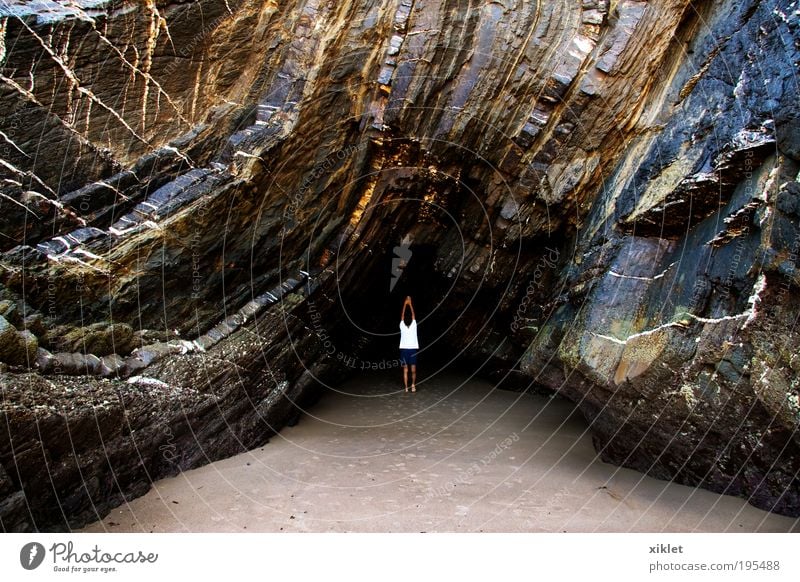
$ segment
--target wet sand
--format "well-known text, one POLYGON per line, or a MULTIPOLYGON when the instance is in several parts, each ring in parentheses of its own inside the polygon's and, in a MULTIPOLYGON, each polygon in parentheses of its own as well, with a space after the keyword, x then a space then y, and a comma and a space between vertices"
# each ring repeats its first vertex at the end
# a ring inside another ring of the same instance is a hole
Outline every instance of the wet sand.
POLYGON ((148 494, 112 511, 105 519, 85 527, 85 532, 660 532, 800 532, 800 520, 767 513, 748 505, 744 500, 650 478, 634 471, 606 464, 597 459, 583 417, 566 401, 497 390, 481 380, 442 375, 420 384, 415 394, 397 391, 399 374, 360 376, 322 399, 295 427, 286 428, 262 448, 157 482, 148 494))

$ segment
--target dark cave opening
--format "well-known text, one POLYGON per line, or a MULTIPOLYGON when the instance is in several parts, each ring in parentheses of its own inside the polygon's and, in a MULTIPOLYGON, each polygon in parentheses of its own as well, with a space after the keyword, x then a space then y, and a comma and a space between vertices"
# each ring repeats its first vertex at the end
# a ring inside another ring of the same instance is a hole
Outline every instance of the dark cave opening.
POLYGON ((411 296, 419 328, 420 360, 428 362, 447 362, 456 355, 447 340, 447 329, 458 315, 452 304, 457 290, 452 281, 438 273, 435 267, 437 248, 430 244, 412 244, 405 247, 399 246, 391 247, 371 261, 371 267, 362 272, 359 285, 341 291, 341 303, 344 316, 342 324, 337 329, 338 335, 345 344, 359 346, 361 360, 367 363, 376 363, 395 360, 398 356, 400 315, 405 296, 411 296))
POLYGON ((404 297, 411 295, 418 324, 419 351, 418 358, 418 374, 420 379, 450 372, 478 376, 491 381, 497 386, 517 391, 536 389, 521 371, 515 369, 521 349, 504 340, 499 332, 508 325, 507 318, 497 308, 505 290, 486 285, 475 288, 463 273, 465 267, 463 260, 456 271, 442 272, 441 263, 443 248, 433 242, 418 242, 407 246, 387 244, 384 252, 371 254, 358 269, 357 279, 341 280, 335 304, 340 313, 331 330, 344 378, 357 374, 397 369, 399 374, 399 324, 404 297))

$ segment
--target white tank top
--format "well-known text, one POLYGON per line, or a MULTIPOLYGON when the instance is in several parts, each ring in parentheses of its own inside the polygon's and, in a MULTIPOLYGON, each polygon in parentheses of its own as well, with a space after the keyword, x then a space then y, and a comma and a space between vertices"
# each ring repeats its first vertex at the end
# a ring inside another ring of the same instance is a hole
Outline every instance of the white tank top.
POLYGON ((416 320, 413 319, 409 327, 402 320, 400 323, 400 330, 401 334, 400 345, 400 349, 419 349, 417 334, 417 325, 416 320))

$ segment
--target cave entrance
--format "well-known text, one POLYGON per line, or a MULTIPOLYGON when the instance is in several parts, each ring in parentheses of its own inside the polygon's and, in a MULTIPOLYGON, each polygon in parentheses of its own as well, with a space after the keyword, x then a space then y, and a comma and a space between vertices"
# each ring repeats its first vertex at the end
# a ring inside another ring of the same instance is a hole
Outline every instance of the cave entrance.
MULTIPOLYGON (((331 285, 323 291, 338 354, 346 354, 345 360, 354 364, 355 371, 399 359, 399 321, 404 298, 411 295, 417 319, 420 350, 418 363, 420 375, 433 374, 453 366, 468 374, 476 372, 497 383, 513 369, 523 348, 508 340, 511 321, 509 306, 512 280, 523 249, 510 249, 492 232, 499 217, 488 216, 482 202, 487 196, 478 180, 466 170, 480 162, 460 160, 464 167, 446 172, 415 165, 403 165, 383 171, 373 191, 370 204, 357 213, 358 228, 337 239, 329 248, 336 270, 336 289, 331 285)), ((528 380, 515 373, 516 384, 528 380)))
POLYGON ((370 265, 358 274, 358 283, 342 291, 341 302, 347 316, 342 325, 346 343, 356 344, 361 360, 372 363, 398 358, 399 332, 398 326, 403 302, 406 296, 411 296, 417 321, 420 346, 420 362, 438 362, 437 368, 456 357, 456 352, 447 340, 448 328, 453 329, 458 314, 454 307, 457 292, 452 280, 440 274, 435 267, 438 249, 435 245, 424 243, 392 246, 372 260, 370 265))

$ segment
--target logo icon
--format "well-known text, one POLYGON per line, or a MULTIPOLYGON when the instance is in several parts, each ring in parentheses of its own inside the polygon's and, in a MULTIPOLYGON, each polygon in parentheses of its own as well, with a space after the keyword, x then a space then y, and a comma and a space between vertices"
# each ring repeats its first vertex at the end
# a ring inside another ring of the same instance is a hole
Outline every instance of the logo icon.
POLYGON ((45 549, 42 544, 35 542, 30 542, 23 546, 20 552, 20 562, 23 568, 27 570, 33 570, 40 566, 45 557, 45 549))
POLYGON ((410 248, 411 239, 407 234, 401 242, 400 246, 394 246, 393 251, 395 256, 392 261, 390 288, 390 292, 393 290, 397 282, 402 274, 404 269, 410 260, 413 253, 410 248))

